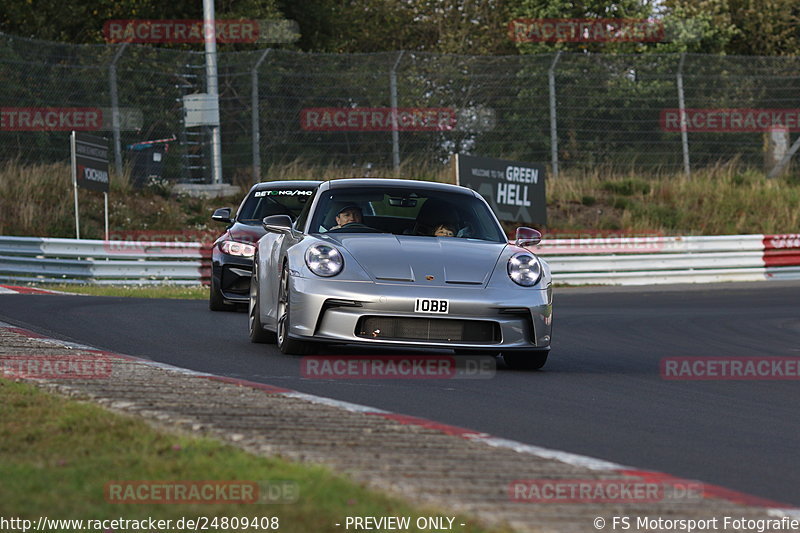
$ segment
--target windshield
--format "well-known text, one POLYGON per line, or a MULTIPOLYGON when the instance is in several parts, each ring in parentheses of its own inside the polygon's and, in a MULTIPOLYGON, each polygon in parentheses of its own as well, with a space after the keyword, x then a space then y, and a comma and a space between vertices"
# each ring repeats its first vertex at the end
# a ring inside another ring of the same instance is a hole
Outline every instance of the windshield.
POLYGON ((366 187, 329 190, 321 197, 311 220, 310 233, 389 233, 397 235, 411 235, 438 238, 463 238, 506 243, 505 235, 486 204, 474 196, 456 192, 382 187, 366 187))
POLYGON ((263 190, 253 191, 248 197, 241 208, 237 218, 238 222, 249 225, 260 225, 264 217, 280 214, 285 214, 290 216, 292 220, 295 220, 305 205, 313 195, 313 191, 301 189, 276 189, 274 190, 263 190))

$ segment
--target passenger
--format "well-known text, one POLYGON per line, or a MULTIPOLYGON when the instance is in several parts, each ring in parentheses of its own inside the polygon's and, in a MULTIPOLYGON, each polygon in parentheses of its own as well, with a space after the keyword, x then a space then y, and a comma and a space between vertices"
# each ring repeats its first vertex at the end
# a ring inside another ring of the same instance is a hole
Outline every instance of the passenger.
POLYGON ((433 235, 439 237, 453 237, 457 234, 453 225, 448 223, 443 223, 437 225, 434 231, 433 235))
POLYGON ((455 223, 458 219, 456 211, 450 203, 436 198, 428 198, 422 206, 417 214, 416 221, 411 234, 422 236, 430 236, 434 235, 436 230, 439 225, 445 225, 454 228, 458 226, 455 223))

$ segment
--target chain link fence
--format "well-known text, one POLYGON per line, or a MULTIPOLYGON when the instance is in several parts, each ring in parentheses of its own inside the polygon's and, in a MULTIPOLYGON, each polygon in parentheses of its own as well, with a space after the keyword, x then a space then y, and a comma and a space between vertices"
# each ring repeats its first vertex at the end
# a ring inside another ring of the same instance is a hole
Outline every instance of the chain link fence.
MULTIPOLYGON (((354 175, 393 173, 404 177, 444 174, 453 152, 552 164, 553 171, 601 167, 628 170, 680 172, 734 160, 748 167, 764 168, 766 129, 781 121, 793 131, 800 129, 800 57, 740 57, 701 55, 601 55, 570 53, 506 56, 459 56, 412 52, 336 55, 266 49, 241 52, 220 52, 218 57, 223 169, 224 180, 249 181, 287 175, 287 167, 313 173, 322 168, 337 168, 354 175), (759 123, 759 109, 774 112, 759 123), (731 110, 745 110, 736 123, 731 110)), ((182 97, 205 91, 204 53, 133 45, 73 45, 38 41, 0 34, 0 160, 43 162, 69 159, 68 131, 74 124, 106 134, 117 162, 132 166, 143 141, 166 140, 169 147, 162 160, 163 177, 180 182, 210 182, 209 133, 205 127, 184 127, 182 97), (78 110, 97 110, 102 118, 88 124, 78 110)))

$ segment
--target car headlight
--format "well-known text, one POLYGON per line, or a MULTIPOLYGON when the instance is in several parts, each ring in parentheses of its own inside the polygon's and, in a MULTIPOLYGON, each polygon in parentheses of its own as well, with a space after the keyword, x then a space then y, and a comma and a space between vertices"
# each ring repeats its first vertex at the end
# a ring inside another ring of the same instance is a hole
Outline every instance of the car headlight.
POLYGON ((532 254, 525 252, 520 252, 515 254, 509 259, 507 268, 509 277, 516 283, 522 286, 529 287, 535 285, 539 280, 542 274, 542 268, 537 258, 532 254))
POLYGON ((219 248, 223 253, 236 256, 247 257, 253 257, 255 253, 255 246, 235 241, 226 240, 220 243, 219 248))
POLYGON ((305 260, 308 267, 314 274, 325 277, 335 276, 342 270, 344 262, 342 255, 336 248, 325 244, 317 244, 308 248, 305 254, 305 260))

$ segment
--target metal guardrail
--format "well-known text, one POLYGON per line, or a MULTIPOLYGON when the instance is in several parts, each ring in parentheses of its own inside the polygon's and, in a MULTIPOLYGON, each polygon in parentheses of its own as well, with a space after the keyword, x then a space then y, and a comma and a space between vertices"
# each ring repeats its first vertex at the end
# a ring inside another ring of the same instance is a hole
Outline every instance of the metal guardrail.
POLYGON ((71 239, 25 237, 0 237, 0 280, 20 282, 82 283, 107 284, 146 284, 163 283, 193 285, 207 282, 210 276, 210 251, 197 242, 173 242, 81 240, 71 239))
POLYGON ((769 279, 800 279, 800 235, 756 235, 645 237, 573 239, 546 239, 534 250, 546 259, 552 270, 555 282, 566 284, 599 284, 642 285, 673 283, 703 283, 729 281, 759 281, 769 279))
MULTIPOLYGON (((728 281, 755 281, 771 279, 800 279, 800 235, 757 235, 567 239, 546 239, 534 250, 550 263, 555 282, 574 285, 592 284, 643 285, 669 283, 702 283, 728 281)), ((210 276, 210 250, 197 242, 159 242, 58 239, 27 237, 0 237, 0 277, 1 281, 112 284, 151 284, 155 283, 188 284, 207 283, 210 276)))

